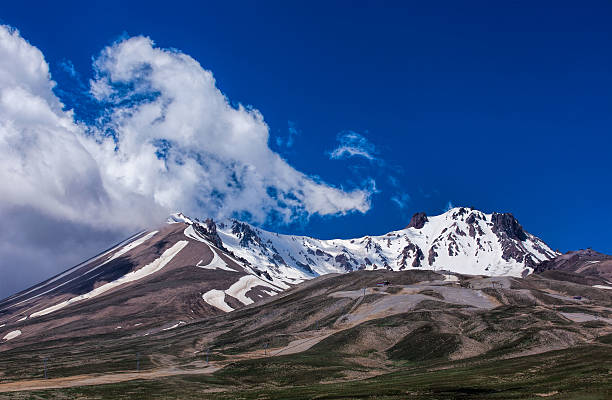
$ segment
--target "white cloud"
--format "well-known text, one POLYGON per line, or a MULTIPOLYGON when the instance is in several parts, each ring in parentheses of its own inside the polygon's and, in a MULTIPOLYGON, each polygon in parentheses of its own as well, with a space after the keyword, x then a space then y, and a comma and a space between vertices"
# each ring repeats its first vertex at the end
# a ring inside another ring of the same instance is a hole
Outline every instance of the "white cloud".
MULTIPOLYGON (((200 216, 224 217, 234 214, 250 215, 253 222, 264 222, 271 213, 285 222, 315 214, 337 215, 355 211, 366 212, 370 206, 370 189, 343 190, 297 171, 268 147, 269 129, 259 111, 240 105, 234 108, 216 86, 212 73, 202 68, 196 60, 181 52, 156 48, 150 38, 134 37, 105 48, 94 63, 96 77, 91 83, 91 93, 109 112, 98 126, 86 126, 75 122, 71 111, 63 111, 63 106, 52 90, 55 84, 51 79, 48 66, 41 52, 8 27, 0 25, 0 186, 0 218, 21 221, 31 214, 77 227, 80 232, 86 227, 98 234, 111 232, 120 235, 164 217, 170 212, 178 210, 200 216)), ((0 263, 2 270, 20 262, 14 259, 0 263)), ((23 232, 22 245, 27 246, 27 232, 23 232)))
POLYGON ((340 159, 358 156, 365 158, 371 161, 377 160, 376 155, 376 147, 362 135, 352 131, 345 131, 338 134, 337 139, 339 143, 338 147, 329 153, 330 159, 340 159))
POLYGON ((200 214, 226 216, 236 212, 248 212, 255 221, 263 222, 270 212, 277 212, 286 223, 298 216, 317 214, 326 215, 369 210, 369 192, 362 190, 344 191, 304 175, 292 167, 268 146, 269 129, 259 111, 244 106, 232 107, 225 96, 217 89, 212 73, 202 68, 196 60, 180 52, 156 48, 149 38, 135 37, 106 48, 95 62, 97 79, 92 82, 93 91, 99 99, 113 103, 110 118, 117 140, 97 135, 102 147, 97 142, 90 147, 105 168, 102 172, 104 181, 121 191, 133 190, 162 206, 200 214), (137 97, 150 99, 139 104, 132 102, 137 97), (161 142, 164 146, 164 157, 157 155, 161 142))

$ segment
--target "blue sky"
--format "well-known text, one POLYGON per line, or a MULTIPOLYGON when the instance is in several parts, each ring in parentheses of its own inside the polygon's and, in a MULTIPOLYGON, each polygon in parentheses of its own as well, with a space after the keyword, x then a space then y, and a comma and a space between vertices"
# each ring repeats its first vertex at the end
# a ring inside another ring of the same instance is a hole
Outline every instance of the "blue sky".
POLYGON ((413 212, 441 213, 449 204, 475 207, 487 212, 512 212, 526 229, 562 251, 588 247, 612 254, 612 169, 609 164, 612 147, 612 2, 518 1, 502 5, 489 2, 290 2, 236 2, 221 4, 194 2, 120 2, 106 2, 51 2, 35 6, 16 2, 2 6, 0 22, 18 28, 22 36, 43 52, 57 86, 54 93, 82 120, 89 121, 100 113, 99 103, 92 103, 84 93, 93 74, 92 61, 102 49, 123 38, 139 35, 149 36, 161 48, 175 48, 195 59, 215 76, 216 84, 232 103, 250 105, 261 112, 270 129, 269 146, 297 170, 345 190, 376 188, 369 211, 341 216, 318 216, 273 228, 280 231, 329 238, 379 234, 405 226, 413 212), (369 157, 348 153, 333 158, 334 150, 347 143, 366 150, 369 157))

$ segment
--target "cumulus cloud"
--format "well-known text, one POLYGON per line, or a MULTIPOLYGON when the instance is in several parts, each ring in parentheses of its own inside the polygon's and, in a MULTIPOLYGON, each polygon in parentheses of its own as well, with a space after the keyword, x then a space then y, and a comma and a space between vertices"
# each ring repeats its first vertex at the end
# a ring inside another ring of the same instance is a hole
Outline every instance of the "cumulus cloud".
POLYGON ((367 138, 360 134, 352 131, 343 131, 337 135, 337 140, 340 144, 328 154, 331 159, 341 159, 353 157, 362 157, 372 161, 378 160, 375 156, 377 152, 375 147, 367 138))
POLYGON ((96 98, 109 104, 109 122, 104 130, 96 132, 96 143, 89 147, 105 167, 102 172, 104 181, 121 191, 135 191, 162 206, 207 215, 229 216, 236 212, 247 212, 256 222, 263 222, 271 212, 281 216, 287 223, 297 217, 315 214, 327 215, 358 211, 365 212, 369 207, 369 192, 361 190, 344 191, 305 175, 292 167, 268 146, 269 130, 262 116, 257 110, 240 105, 234 108, 216 86, 212 73, 202 68, 196 60, 180 52, 156 48, 150 39, 136 36, 106 48, 95 62, 96 78, 91 85, 96 98), (112 126, 113 136, 106 135, 107 126, 112 126))
MULTIPOLYGON (((84 236, 104 238, 104 243, 162 218, 175 209, 198 216, 244 216, 255 222, 265 222, 272 214, 277 221, 288 222, 313 215, 339 215, 351 212, 366 212, 370 206, 370 190, 366 188, 343 189, 297 171, 268 146, 269 130, 262 115, 251 107, 232 105, 216 86, 213 74, 188 55, 178 51, 157 48, 149 37, 128 38, 105 48, 94 62, 95 77, 90 83, 91 96, 107 112, 92 126, 76 122, 72 112, 66 110, 53 91, 54 86, 43 54, 8 26, 0 27, 0 189, 0 217, 21 229, 18 240, 7 239, 0 251, 1 273, 18 268, 26 261, 25 252, 36 250, 17 247, 32 245, 28 237, 35 235, 36 224, 21 225, 36 215, 42 220, 65 224, 64 233, 79 232, 63 242, 78 243, 84 236)), ((49 228, 45 247, 37 259, 31 252, 29 264, 61 249, 49 228)), ((87 255, 91 248, 77 245, 74 249, 74 262, 87 255)), ((68 265, 56 265, 48 268, 62 269, 68 265)))

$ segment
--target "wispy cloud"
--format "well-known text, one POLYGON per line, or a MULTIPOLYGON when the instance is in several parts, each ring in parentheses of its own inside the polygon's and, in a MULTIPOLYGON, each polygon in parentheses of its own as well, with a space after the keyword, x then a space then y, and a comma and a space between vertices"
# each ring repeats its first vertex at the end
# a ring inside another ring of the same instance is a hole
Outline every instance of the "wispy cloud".
POLYGON ((343 131, 337 135, 337 140, 340 144, 336 148, 329 153, 330 159, 343 159, 353 157, 362 157, 371 161, 377 160, 377 151, 375 146, 365 136, 353 131, 343 131))
POLYGON ((77 72, 71 60, 62 60, 59 64, 60 68, 70 75, 71 77, 76 78, 77 76, 77 72))
POLYGON ((391 201, 397 205, 402 211, 404 209, 408 206, 411 199, 410 195, 407 193, 400 193, 391 197, 391 201))
POLYGON ((294 144, 295 137, 297 137, 300 133, 295 122, 289 120, 288 125, 287 136, 276 136, 276 143, 278 147, 292 148, 294 144))

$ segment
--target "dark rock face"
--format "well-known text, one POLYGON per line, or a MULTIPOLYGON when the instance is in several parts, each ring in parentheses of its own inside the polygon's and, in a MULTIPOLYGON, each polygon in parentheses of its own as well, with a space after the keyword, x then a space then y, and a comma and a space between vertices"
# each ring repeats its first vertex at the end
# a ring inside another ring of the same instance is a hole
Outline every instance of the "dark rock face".
POLYGON ((428 220, 425 212, 418 212, 413 215, 409 224, 406 228, 410 228, 412 227, 416 229, 421 229, 428 220))
POLYGON ((481 236, 485 233, 483 231, 479 224, 479 220, 483 219, 473 211, 466 219, 465 222, 468 224, 469 234, 470 237, 475 238, 477 234, 481 236))
POLYGON ((330 254, 319 249, 316 249, 315 254, 315 255, 319 257, 326 256, 324 257, 330 258, 332 257, 331 254, 330 254))
POLYGON ((455 256, 459 254, 459 246, 456 241, 454 236, 450 234, 448 236, 448 255, 451 256, 455 256))
POLYGON ((498 214, 493 212, 491 220, 493 224, 492 231, 499 236, 502 232, 506 234, 508 238, 517 240, 524 241, 527 237, 522 227, 513 215, 509 213, 498 214))
POLYGON ((421 266, 421 260, 425 259, 424 258, 424 255, 420 248, 418 246, 417 248, 416 255, 414 260, 413 261, 412 266, 413 268, 417 268, 421 266))
POLYGON ((353 269, 348 256, 345 254, 340 254, 335 257, 335 261, 343 268, 347 271, 352 271, 353 269))
POLYGON ((265 244, 261 240, 257 234, 248 224, 239 222, 240 221, 234 221, 232 228, 232 233, 236 234, 240 239, 239 243, 243 247, 248 248, 250 243, 258 245, 262 247, 262 248, 266 248, 265 244))
POLYGON ((433 265, 438 254, 436 251, 436 246, 434 245, 429 249, 428 256, 428 263, 431 265, 433 265))
POLYGON ((507 261, 513 259, 520 263, 525 262, 526 266, 532 267, 535 263, 530 259, 526 260, 525 256, 526 252, 521 242, 527 239, 527 236, 522 227, 511 213, 497 214, 499 213, 493 213, 491 218, 492 226, 492 230, 498 238, 502 248, 502 258, 507 261))
POLYGON ((421 266, 421 262, 424 258, 424 255, 422 251, 418 246, 413 243, 409 243, 408 245, 404 247, 404 248, 400 254, 400 259, 398 263, 401 271, 406 267, 408 259, 414 257, 412 264, 411 263, 412 268, 417 268, 421 266))
POLYGON ((476 215, 475 213, 471 213, 465 221, 468 224, 474 224, 476 221, 476 215))
POLYGON ((314 272, 310 266, 310 265, 302 263, 298 261, 296 261, 296 263, 299 267, 308 272, 312 274, 314 274, 314 272))
POLYGON ((275 263, 282 265, 287 265, 285 261, 280 254, 276 253, 275 253, 272 258, 275 263))
POLYGON ((193 224, 194 229, 200 234, 206 237, 218 248, 222 250, 227 251, 227 249, 223 246, 223 242, 217 232, 216 223, 210 217, 202 223, 197 224, 193 224))

